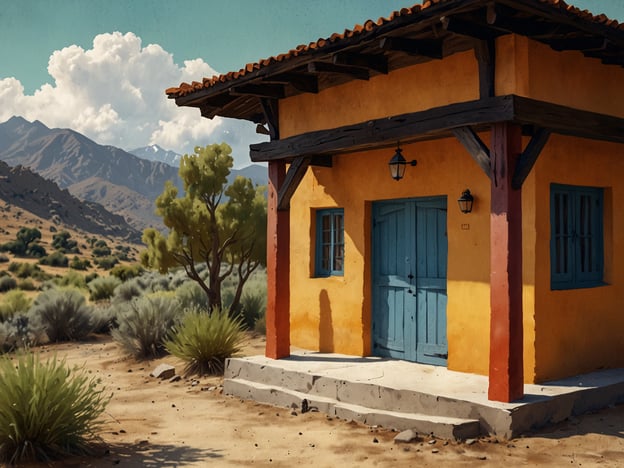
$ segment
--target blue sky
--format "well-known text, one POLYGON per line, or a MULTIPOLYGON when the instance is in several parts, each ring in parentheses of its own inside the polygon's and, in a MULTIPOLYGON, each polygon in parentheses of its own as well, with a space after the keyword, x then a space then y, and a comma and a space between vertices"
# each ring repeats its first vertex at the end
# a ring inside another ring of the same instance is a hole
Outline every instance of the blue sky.
MULTIPOLYGON (((179 152, 190 152, 194 145, 226 140, 242 158, 237 160, 239 166, 245 160, 247 144, 260 138, 245 123, 200 120, 197 114, 177 110, 164 96, 164 88, 219 72, 237 70, 244 65, 349 28, 368 19, 376 19, 404 6, 411 6, 415 1, 381 0, 20 0, 0 0, 0 123, 19 111, 30 120, 38 119, 52 127, 71 127, 104 144, 113 144, 126 149, 156 143, 179 152)), ((624 0, 569 0, 574 5, 624 21, 624 0)))

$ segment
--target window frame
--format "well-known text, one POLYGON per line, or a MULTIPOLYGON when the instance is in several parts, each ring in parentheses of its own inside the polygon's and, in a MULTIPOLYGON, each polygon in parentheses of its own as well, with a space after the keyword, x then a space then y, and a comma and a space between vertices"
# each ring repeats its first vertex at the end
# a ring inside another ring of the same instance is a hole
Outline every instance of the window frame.
POLYGON ((330 209, 320 209, 316 210, 316 228, 315 251, 315 277, 344 276, 344 251, 345 247, 344 238, 344 208, 332 208, 330 209), (329 242, 324 242, 323 235, 323 217, 328 216, 330 220, 329 233, 329 242), (336 239, 336 227, 335 223, 337 214, 341 216, 340 236, 336 239), (324 257, 325 247, 327 245, 330 258, 328 268, 325 264, 324 257), (336 256, 336 246, 342 246, 342 257, 336 256), (342 268, 336 268, 336 260, 341 258, 342 268))
POLYGON ((551 231, 550 244, 551 279, 551 290, 560 290, 590 288, 604 285, 604 188, 558 184, 552 183, 550 187, 550 227, 551 231), (556 227, 561 227, 565 229, 558 232, 556 227), (558 197, 568 197, 564 201, 560 198, 557 202, 558 197), (584 200, 589 199, 589 205, 585 204, 584 200), (558 270, 558 266, 563 267, 564 271, 558 270), (582 271, 588 267, 590 271, 582 271))

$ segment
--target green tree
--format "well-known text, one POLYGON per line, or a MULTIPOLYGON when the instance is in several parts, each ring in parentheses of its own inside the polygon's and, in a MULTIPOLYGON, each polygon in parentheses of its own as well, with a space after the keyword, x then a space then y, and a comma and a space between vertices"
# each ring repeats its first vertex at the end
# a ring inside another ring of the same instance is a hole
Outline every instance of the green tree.
POLYGON ((167 183, 162 194, 156 200, 156 213, 161 216, 169 232, 166 236, 152 228, 144 230, 143 241, 149 247, 141 255, 142 265, 151 268, 157 268, 162 274, 174 267, 182 266, 189 278, 197 282, 207 294, 209 308, 222 307, 221 284, 229 276, 236 272, 238 279, 237 288, 231 306, 232 311, 238 309, 244 285, 253 271, 265 261, 266 245, 266 200, 264 196, 264 187, 254 187, 251 180, 239 176, 229 187, 226 181, 233 163, 230 147, 224 143, 195 148, 195 154, 182 157, 179 173, 184 189, 184 196, 178 197, 178 190, 171 182, 167 183), (203 278, 195 267, 205 262, 209 273, 207 278, 203 278))
POLYGON ((79 249, 75 240, 71 239, 71 234, 67 231, 64 230, 54 235, 53 234, 52 247, 64 253, 79 253, 79 249))

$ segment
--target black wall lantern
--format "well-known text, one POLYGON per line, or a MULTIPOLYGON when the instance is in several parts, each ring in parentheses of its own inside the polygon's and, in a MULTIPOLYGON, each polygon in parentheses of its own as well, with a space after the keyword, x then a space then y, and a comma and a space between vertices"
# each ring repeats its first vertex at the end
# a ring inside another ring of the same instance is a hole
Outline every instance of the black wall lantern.
POLYGON ((458 200, 459 207, 461 212, 466 214, 471 213, 473 206, 474 198, 471 193, 469 189, 466 189, 462 194, 458 200))
POLYGON ((402 155, 402 151, 398 142, 396 151, 394 155, 389 162, 389 166, 390 172, 392 178, 397 181, 401 180, 404 176, 407 164, 412 166, 416 166, 417 162, 416 160, 413 160, 408 163, 402 155))

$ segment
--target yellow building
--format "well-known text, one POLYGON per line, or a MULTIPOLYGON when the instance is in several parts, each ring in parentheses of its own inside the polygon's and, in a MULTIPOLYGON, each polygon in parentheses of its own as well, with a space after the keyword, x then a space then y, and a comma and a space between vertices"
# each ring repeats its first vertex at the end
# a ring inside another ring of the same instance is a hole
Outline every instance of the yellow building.
POLYGON ((251 120, 272 137, 270 142, 251 145, 251 160, 269 164, 269 208, 267 357, 287 357, 290 344, 309 349, 362 356, 375 355, 445 366, 452 370, 490 375, 489 399, 509 401, 522 397, 522 385, 604 368, 624 366, 624 236, 624 209, 619 201, 624 195, 624 27, 555 0, 437 0, 407 8, 379 20, 247 66, 239 71, 166 90, 179 106, 198 107, 204 117, 222 116, 251 120))

